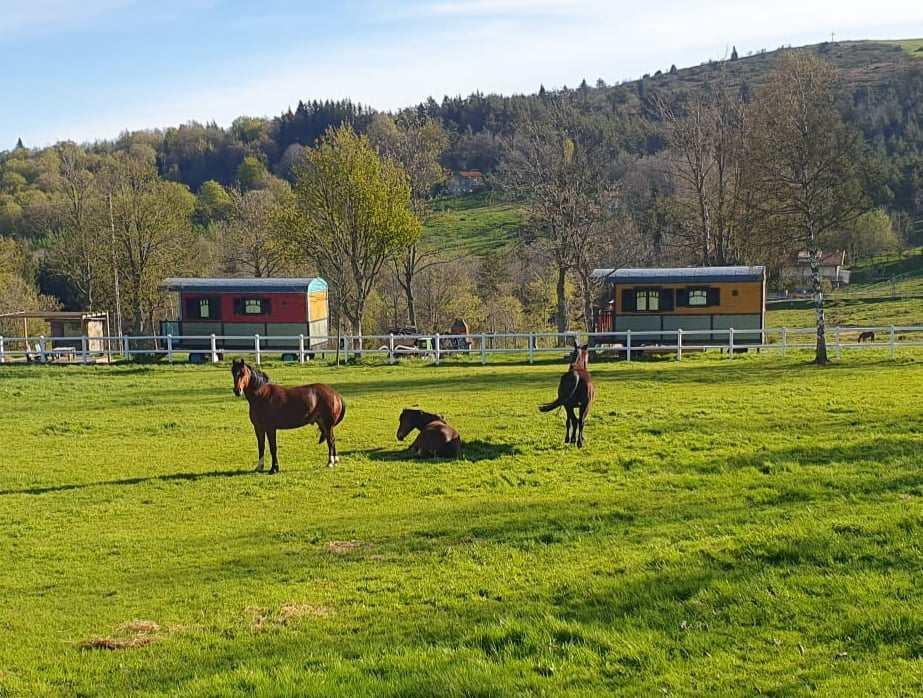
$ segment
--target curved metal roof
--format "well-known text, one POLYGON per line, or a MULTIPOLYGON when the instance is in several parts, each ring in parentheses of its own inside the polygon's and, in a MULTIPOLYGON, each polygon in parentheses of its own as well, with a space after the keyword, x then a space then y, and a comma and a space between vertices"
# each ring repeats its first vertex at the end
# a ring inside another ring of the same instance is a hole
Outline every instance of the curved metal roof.
POLYGON ((326 290, 327 286, 326 281, 318 276, 307 278, 167 278, 161 286, 168 290, 184 292, 195 292, 210 293, 214 292, 241 293, 304 292, 326 290))
POLYGON ((765 274, 765 266, 716 266, 714 267, 650 268, 625 268, 617 269, 606 275, 605 279, 611 283, 715 283, 720 282, 763 281, 765 274))

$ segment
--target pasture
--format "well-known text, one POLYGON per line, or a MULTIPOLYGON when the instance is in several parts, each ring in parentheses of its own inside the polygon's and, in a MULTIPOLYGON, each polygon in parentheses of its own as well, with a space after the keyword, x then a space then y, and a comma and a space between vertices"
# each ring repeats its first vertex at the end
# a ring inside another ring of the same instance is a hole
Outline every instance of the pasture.
POLYGON ((330 382, 346 396, 349 414, 337 433, 342 463, 330 471, 315 428, 280 433, 280 475, 254 475, 256 453, 245 401, 233 398, 228 366, 0 367, 0 695, 220 695, 415 696, 776 694, 907 695, 923 690, 923 473, 919 459, 923 445, 923 353, 890 360, 871 350, 820 370, 800 354, 591 364, 598 394, 582 451, 563 445, 563 415, 538 413, 536 405, 553 398, 562 363, 374 367, 264 366, 280 383, 330 382), (466 461, 418 462, 399 454, 395 434, 400 407, 415 405, 444 413, 466 441, 466 461))

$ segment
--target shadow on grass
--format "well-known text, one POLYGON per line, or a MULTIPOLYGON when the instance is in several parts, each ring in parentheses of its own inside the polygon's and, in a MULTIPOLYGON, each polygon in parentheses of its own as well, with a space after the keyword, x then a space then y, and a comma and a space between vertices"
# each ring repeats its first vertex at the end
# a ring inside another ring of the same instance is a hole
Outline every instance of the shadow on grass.
POLYGON ((226 470, 191 473, 178 473, 155 476, 118 479, 114 480, 32 487, 17 489, 0 490, 0 496, 22 494, 36 495, 75 490, 80 490, 92 487, 105 486, 121 486, 141 484, 151 482, 192 481, 209 478, 225 478, 249 475, 254 474, 249 470, 226 470))
POLYGON ((522 452, 519 448, 508 444, 487 442, 482 440, 462 441, 462 457, 458 459, 448 458, 427 458, 412 455, 407 449, 403 447, 393 450, 383 448, 353 450, 340 452, 341 456, 354 455, 367 456, 371 461, 388 462, 410 461, 431 462, 451 462, 456 461, 473 463, 494 460, 503 456, 516 455, 522 452))

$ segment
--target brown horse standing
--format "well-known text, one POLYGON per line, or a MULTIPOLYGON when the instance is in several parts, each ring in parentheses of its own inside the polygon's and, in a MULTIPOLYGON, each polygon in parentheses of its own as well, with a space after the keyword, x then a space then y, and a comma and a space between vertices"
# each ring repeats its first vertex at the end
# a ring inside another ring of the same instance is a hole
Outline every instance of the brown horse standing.
POLYGON ((461 456, 461 444, 460 437, 457 431, 446 423, 441 416, 413 409, 404 409, 400 415, 397 439, 401 441, 415 428, 421 431, 409 449, 413 453, 426 457, 453 457, 457 458, 461 456))
POLYGON ((268 438, 272 462, 270 474, 278 473, 276 431, 280 429, 292 429, 316 423, 320 431, 319 444, 326 440, 328 447, 328 466, 333 467, 338 461, 333 430, 345 417, 346 407, 343 397, 326 384, 313 384, 292 388, 288 388, 271 383, 268 375, 238 359, 233 361, 231 370, 234 381, 234 393, 239 397, 243 392, 249 403, 249 415, 256 434, 259 458, 256 471, 263 472, 265 439, 268 438))
POLYGON ((567 415, 565 443, 573 443, 582 448, 584 444, 583 437, 584 424, 595 394, 594 386, 587 368, 589 361, 588 345, 578 346, 575 341, 574 350, 568 371, 559 380, 558 395, 555 401, 541 405, 538 409, 543 412, 547 412, 563 406, 567 415), (579 415, 574 413, 575 408, 579 410, 579 415))

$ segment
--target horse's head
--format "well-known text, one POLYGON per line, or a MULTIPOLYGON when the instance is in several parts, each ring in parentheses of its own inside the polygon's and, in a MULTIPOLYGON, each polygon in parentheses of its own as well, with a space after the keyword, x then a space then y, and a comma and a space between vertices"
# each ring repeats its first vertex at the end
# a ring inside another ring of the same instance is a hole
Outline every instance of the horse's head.
POLYGON ((589 348, 588 344, 578 345, 575 338, 574 343, 574 348, 570 358, 570 362, 573 367, 580 369, 587 369, 589 362, 589 348))
POLYGON ((420 413, 420 410, 408 409, 403 409, 399 418, 399 424, 396 436, 399 441, 403 441, 404 439, 417 425, 420 413))
POLYGON ((239 397, 249 384, 251 373, 250 369, 242 359, 235 359, 232 364, 231 368, 234 384, 234 394, 239 397))

